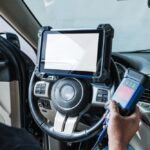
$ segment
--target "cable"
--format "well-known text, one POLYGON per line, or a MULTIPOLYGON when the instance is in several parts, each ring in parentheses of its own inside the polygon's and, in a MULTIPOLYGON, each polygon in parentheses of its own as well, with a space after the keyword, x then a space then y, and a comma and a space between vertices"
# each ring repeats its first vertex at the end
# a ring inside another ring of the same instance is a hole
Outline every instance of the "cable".
POLYGON ((95 150, 98 145, 98 143, 101 143, 105 136, 107 132, 107 124, 100 133, 98 138, 96 142, 92 148, 91 150, 95 150))
POLYGON ((91 150, 96 150, 96 149, 98 145, 99 142, 98 139, 94 145, 91 150))
POLYGON ((81 150, 82 142, 80 142, 79 145, 78 150, 81 150))
POLYGON ((107 118, 109 114, 109 110, 107 109, 105 113, 105 117, 103 121, 103 123, 105 126, 102 131, 101 131, 95 144, 94 145, 91 150, 96 150, 97 147, 99 143, 101 143, 107 133, 108 122, 108 118, 107 118))

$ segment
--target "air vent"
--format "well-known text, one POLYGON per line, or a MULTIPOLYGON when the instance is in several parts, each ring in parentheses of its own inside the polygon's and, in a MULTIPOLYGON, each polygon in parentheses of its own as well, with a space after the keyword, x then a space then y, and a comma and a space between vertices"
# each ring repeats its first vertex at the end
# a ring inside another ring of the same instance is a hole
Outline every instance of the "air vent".
POLYGON ((150 87, 149 89, 145 89, 143 96, 139 99, 141 100, 139 101, 148 102, 150 103, 150 87))

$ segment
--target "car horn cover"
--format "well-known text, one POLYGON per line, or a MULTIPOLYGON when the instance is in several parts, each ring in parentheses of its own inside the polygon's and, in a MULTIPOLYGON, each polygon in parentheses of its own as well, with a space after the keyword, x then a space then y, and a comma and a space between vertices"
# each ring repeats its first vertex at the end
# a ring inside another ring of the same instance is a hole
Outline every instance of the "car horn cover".
POLYGON ((54 105, 55 109, 65 115, 70 116, 77 116, 89 103, 91 99, 92 92, 90 86, 89 87, 87 83, 86 85, 86 82, 73 78, 63 78, 59 80, 53 85, 51 92, 51 98, 54 105))

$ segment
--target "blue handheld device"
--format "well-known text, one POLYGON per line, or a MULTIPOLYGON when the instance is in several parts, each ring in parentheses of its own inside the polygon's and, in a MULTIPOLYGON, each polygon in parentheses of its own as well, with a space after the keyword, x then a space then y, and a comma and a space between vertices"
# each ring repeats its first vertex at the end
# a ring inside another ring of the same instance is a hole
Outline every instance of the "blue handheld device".
POLYGON ((128 69, 125 74, 123 79, 115 92, 112 98, 112 100, 116 101, 118 104, 120 108, 121 114, 124 115, 128 115, 132 113, 139 99, 143 93, 146 85, 147 85, 147 76, 141 73, 135 71, 131 69, 128 69))
MULTIPOLYGON (((135 71, 131 69, 128 69, 125 73, 124 77, 117 89, 112 97, 112 100, 116 101, 118 104, 120 108, 120 113, 123 115, 128 115, 132 113, 133 112, 136 105, 139 99, 143 93, 146 86, 147 86, 148 82, 148 77, 145 75, 141 73, 135 71)), ((106 117, 106 119, 104 119, 105 128, 103 128, 103 129, 99 135, 98 139, 96 143, 101 143, 107 132, 108 123, 109 119, 110 118, 106 117)), ((108 117, 109 112, 107 109, 107 115, 108 117)), ((93 148, 92 150, 94 150, 93 148)))

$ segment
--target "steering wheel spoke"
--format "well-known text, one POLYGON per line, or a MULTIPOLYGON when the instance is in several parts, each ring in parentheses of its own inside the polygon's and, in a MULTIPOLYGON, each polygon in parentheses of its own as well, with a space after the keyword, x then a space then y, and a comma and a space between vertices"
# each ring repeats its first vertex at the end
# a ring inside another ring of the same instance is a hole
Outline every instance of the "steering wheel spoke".
POLYGON ((73 133, 74 129, 75 129, 78 122, 79 118, 78 116, 74 117, 68 117, 58 112, 57 112, 55 117, 54 124, 54 130, 58 132, 62 132, 66 134, 70 134, 73 133))
POLYGON ((73 133, 73 132, 75 129, 79 119, 79 117, 75 116, 77 117, 69 117, 67 118, 64 130, 65 133, 69 134, 73 133))
POLYGON ((63 132, 66 120, 67 117, 64 115, 58 112, 57 111, 54 121, 54 130, 58 132, 63 132))

